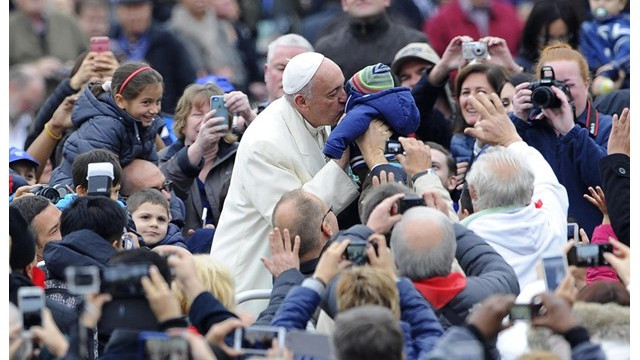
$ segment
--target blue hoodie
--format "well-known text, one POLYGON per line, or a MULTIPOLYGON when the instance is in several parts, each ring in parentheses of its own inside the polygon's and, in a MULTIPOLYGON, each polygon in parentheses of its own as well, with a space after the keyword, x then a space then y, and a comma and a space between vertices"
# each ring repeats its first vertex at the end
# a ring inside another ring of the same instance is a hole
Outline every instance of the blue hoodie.
POLYGON ((355 91, 351 92, 346 104, 346 115, 330 134, 323 151, 326 156, 335 159, 339 159, 350 144, 366 132, 371 121, 376 118, 383 119, 392 128, 395 136, 406 136, 416 131, 420 123, 420 114, 410 91, 407 87, 395 87, 378 93, 363 95, 355 91))

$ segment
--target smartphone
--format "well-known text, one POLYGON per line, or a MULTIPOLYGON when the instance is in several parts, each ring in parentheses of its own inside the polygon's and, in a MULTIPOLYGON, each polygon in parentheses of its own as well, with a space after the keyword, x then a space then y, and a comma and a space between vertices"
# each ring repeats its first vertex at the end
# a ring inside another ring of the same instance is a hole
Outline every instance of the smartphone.
POLYGON ((164 332, 143 331, 138 336, 138 349, 139 359, 150 360, 171 360, 178 359, 183 360, 192 359, 189 344, 187 340, 178 336, 171 336, 164 332))
POLYGON ((65 270, 66 279, 69 293, 77 295, 96 294, 100 292, 100 273, 97 266, 68 266, 65 270))
POLYGON ((227 122, 229 115, 228 110, 225 105, 224 102, 223 95, 215 95, 210 97, 210 107, 212 110, 216 110, 215 118, 216 117, 223 117, 227 122))
POLYGON ((332 359, 332 344, 331 339, 327 334, 316 333, 300 330, 292 330, 286 334, 286 347, 292 351, 293 351, 295 357, 311 357, 314 359, 332 359))
POLYGON ((535 306, 531 304, 513 304, 509 311, 509 319, 513 321, 514 320, 530 320, 534 317, 539 316, 539 307, 535 306))
POLYGON ((404 197, 398 200, 398 213, 402 214, 409 209, 416 206, 426 206, 426 204, 423 197, 419 195, 405 195, 404 197))
POLYGON ((378 244, 374 242, 365 242, 361 240, 357 241, 357 242, 353 240, 347 247, 344 253, 344 259, 351 261, 355 265, 364 265, 368 263, 367 244, 372 244, 377 255, 378 252, 378 244))
POLYGON ((90 51, 99 53, 109 51, 110 47, 110 41, 109 37, 103 36, 99 36, 95 37, 90 38, 90 51))
POLYGON ((579 225, 576 223, 568 223, 567 228, 567 241, 569 241, 573 239, 576 241, 580 240, 579 239, 579 225))
POLYGON ((563 253, 551 253, 543 256, 542 258, 544 277, 547 290, 551 292, 555 291, 555 290, 563 280, 567 273, 568 269, 567 260, 563 253))
POLYGON ((275 338, 280 348, 285 346, 286 331, 284 327, 262 326, 250 326, 245 328, 236 328, 234 335, 234 349, 243 352, 244 354, 261 355, 266 355, 267 351, 272 347, 272 343, 275 338))
POLYGON ((25 335, 29 333, 29 329, 33 326, 42 326, 43 309, 45 305, 45 300, 44 289, 34 286, 32 287, 22 287, 18 289, 18 306, 22 315, 23 327, 25 335))
POLYGON ((111 294, 113 298, 144 298, 145 294, 141 282, 141 278, 145 276, 149 276, 149 264, 118 264, 104 268, 101 275, 101 279, 100 292, 111 294))
POLYGON ((578 267, 608 266, 609 264, 604 258, 603 254, 606 252, 613 252, 613 248, 612 244, 589 244, 585 245, 578 245, 571 248, 567 254, 567 260, 569 265, 574 265, 578 267))
POLYGON ((397 140, 389 139, 385 144, 385 154, 404 154, 404 150, 402 144, 397 140))

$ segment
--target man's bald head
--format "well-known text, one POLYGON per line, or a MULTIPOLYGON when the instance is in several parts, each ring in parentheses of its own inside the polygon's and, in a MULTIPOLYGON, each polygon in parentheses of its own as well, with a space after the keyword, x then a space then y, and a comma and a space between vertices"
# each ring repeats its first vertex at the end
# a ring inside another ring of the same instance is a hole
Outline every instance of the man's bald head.
POLYGON ((300 245, 299 256, 302 262, 313 259, 318 256, 320 251, 330 236, 326 235, 337 231, 337 221, 334 214, 329 214, 329 206, 321 199, 315 195, 307 192, 301 189, 296 189, 283 195, 274 208, 272 219, 273 228, 278 227, 281 231, 288 228, 292 243, 296 235, 300 236, 300 245))
POLYGON ((151 188, 157 189, 163 193, 168 201, 171 197, 170 193, 163 189, 165 180, 165 176, 164 175, 157 165, 149 161, 141 159, 134 159, 130 164, 123 168, 122 184, 120 192, 122 195, 127 197, 139 190, 151 188))

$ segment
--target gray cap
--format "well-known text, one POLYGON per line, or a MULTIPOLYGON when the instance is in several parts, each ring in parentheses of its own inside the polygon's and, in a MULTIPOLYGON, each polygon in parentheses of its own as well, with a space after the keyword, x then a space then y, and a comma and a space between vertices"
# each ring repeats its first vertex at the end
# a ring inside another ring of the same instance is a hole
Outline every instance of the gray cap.
POLYGON ((436 65, 440 60, 440 58, 433 48, 429 44, 420 42, 415 42, 413 43, 409 43, 397 52, 391 65, 392 72, 397 75, 400 69, 405 62, 413 58, 424 60, 436 65))

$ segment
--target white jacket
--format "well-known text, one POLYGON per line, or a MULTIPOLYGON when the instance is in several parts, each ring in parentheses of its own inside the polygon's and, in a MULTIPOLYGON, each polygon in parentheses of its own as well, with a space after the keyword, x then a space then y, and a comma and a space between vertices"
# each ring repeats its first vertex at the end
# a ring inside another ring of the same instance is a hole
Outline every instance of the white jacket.
POLYGON ((535 175, 534 190, 531 203, 525 207, 500 208, 486 209, 473 214, 460 222, 486 240, 513 268, 518 278, 520 288, 524 289, 527 285, 537 279, 536 266, 545 252, 552 251, 561 251, 563 246, 566 242, 568 201, 566 189, 558 181, 551 167, 537 150, 523 142, 518 142, 510 145, 508 149, 519 154, 527 160, 535 175))
MULTIPOLYGON (((272 277, 261 261, 262 257, 270 258, 268 236, 272 228, 272 213, 276 204, 284 193, 301 187, 316 195, 332 206, 336 214, 348 206, 358 195, 358 188, 348 175, 333 161, 327 162, 315 133, 326 134, 328 128, 313 129, 303 118, 283 97, 269 105, 252 123, 243 136, 237 152, 229 189, 211 247, 211 255, 229 267, 233 273, 236 293, 247 290, 272 288, 272 277)), ((254 307, 249 309, 252 313, 261 310, 254 307)))

